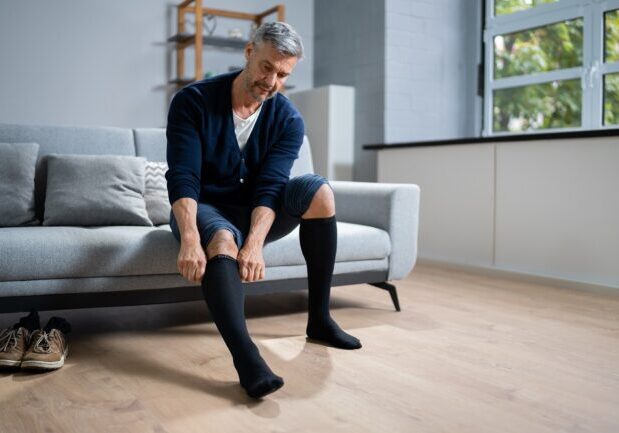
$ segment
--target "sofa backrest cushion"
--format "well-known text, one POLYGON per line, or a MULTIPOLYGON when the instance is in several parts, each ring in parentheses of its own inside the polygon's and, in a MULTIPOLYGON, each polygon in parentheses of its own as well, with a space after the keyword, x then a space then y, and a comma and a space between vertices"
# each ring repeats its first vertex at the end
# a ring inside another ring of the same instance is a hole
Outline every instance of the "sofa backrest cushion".
POLYGON ((167 145, 166 132, 165 128, 138 128, 133 130, 134 137, 135 141, 136 155, 144 157, 149 161, 166 162, 166 153, 167 145))
POLYGON ((0 124, 0 142, 16 143, 21 142, 35 142, 39 144, 39 152, 35 175, 35 215, 42 222, 44 207, 47 171, 42 157, 50 153, 73 154, 110 154, 135 156, 135 149, 132 130, 127 128, 101 127, 82 127, 33 125, 0 124))

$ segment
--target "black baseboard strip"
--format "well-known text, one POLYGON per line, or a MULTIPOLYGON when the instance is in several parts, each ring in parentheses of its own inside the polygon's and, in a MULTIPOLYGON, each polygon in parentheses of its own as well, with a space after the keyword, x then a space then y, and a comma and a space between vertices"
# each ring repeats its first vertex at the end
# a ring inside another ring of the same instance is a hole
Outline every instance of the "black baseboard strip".
MULTIPOLYGON (((199 286, 125 291, 89 293, 79 293, 2 297, 0 297, 0 313, 26 312, 32 309, 40 311, 89 308, 144 305, 194 301, 203 299, 201 287, 199 286)), ((284 280, 260 281, 249 283, 244 283, 247 295, 280 292, 286 292, 296 290, 307 290, 307 278, 297 278, 284 280)), ((338 286, 386 281, 387 271, 366 271, 355 273, 339 274, 333 275, 332 286, 338 286)))

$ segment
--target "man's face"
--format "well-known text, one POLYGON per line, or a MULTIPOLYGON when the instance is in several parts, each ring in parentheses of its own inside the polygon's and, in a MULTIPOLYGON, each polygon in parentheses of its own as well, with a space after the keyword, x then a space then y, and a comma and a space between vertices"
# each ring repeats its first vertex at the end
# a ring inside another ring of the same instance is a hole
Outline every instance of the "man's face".
POLYGON ((282 89, 287 79, 297 62, 298 58, 286 56, 280 53, 268 42, 264 42, 257 45, 249 43, 245 50, 245 55, 247 63, 245 67, 246 75, 244 83, 245 90, 258 102, 262 102, 269 98, 273 97, 276 93, 282 89))

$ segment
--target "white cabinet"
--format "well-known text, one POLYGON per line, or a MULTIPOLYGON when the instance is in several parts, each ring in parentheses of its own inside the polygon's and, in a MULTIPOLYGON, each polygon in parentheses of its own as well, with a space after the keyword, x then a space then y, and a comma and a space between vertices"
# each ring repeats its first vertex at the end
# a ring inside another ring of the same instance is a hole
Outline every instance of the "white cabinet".
POLYGON ((354 144, 354 118, 355 92, 354 87, 335 85, 326 86, 292 93, 287 95, 303 116, 305 127, 305 132, 309 139, 315 172, 331 180, 353 180, 354 144))

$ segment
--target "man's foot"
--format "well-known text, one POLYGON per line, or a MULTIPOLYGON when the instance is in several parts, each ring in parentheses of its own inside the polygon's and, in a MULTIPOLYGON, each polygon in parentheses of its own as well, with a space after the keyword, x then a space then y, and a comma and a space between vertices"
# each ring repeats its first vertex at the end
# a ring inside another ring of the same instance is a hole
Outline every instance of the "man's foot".
POLYGON ((242 361, 234 361, 235 367, 239 375, 240 383, 250 397, 255 398, 260 398, 277 390, 283 386, 284 382, 283 378, 273 373, 262 357, 258 354, 257 356, 250 356, 242 361))
POLYGON ((330 317, 326 321, 318 322, 313 322, 309 320, 306 330, 307 336, 310 338, 330 343, 332 346, 343 349, 357 349, 362 347, 360 340, 342 330, 336 322, 330 317))

